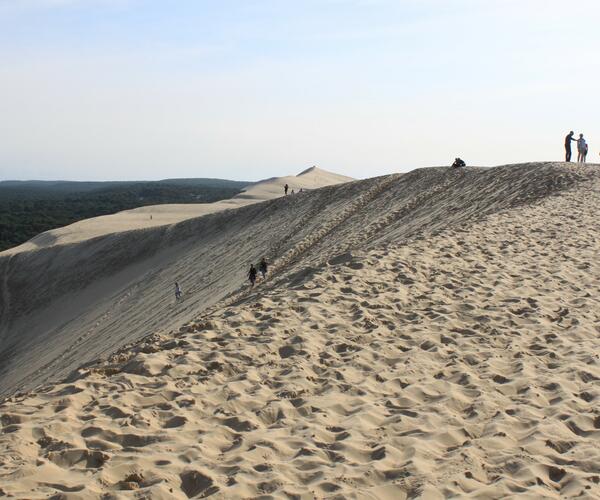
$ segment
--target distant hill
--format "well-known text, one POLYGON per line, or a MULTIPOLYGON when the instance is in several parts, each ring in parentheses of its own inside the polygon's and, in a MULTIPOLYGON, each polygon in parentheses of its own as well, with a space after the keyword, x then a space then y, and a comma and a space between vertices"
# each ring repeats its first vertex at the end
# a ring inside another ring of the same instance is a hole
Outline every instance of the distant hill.
POLYGON ((16 246, 45 231, 70 224, 83 219, 109 214, 142 206, 162 204, 209 203, 229 198, 237 194, 250 183, 246 182, 200 178, 198 179, 167 179, 159 181, 76 182, 70 181, 0 181, 0 251, 16 246))

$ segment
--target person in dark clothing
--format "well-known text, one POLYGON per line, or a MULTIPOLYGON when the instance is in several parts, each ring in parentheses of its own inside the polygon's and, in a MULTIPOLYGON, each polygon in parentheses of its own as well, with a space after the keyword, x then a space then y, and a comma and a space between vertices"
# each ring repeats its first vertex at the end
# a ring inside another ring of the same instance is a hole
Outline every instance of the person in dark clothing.
POLYGON ((286 183, 284 187, 284 194, 287 195, 288 193, 288 191, 289 187, 287 183, 286 183))
POLYGON ((267 277, 266 276, 268 268, 268 264, 264 257, 263 257, 260 262, 259 265, 259 270, 262 276, 263 280, 267 277))
POLYGON ((257 270, 254 265, 255 264, 251 264, 248 274, 248 278, 251 284, 251 286, 252 288, 255 284, 257 276, 257 270))
POLYGON ((570 163, 571 159, 571 141, 575 141, 576 143, 576 139, 572 136, 574 136, 574 131, 570 131, 568 135, 565 138, 565 145, 566 157, 565 161, 570 163))
POLYGON ((466 167, 466 163, 461 159, 459 158, 455 158, 455 160, 453 164, 452 163, 452 168, 457 168, 466 167))

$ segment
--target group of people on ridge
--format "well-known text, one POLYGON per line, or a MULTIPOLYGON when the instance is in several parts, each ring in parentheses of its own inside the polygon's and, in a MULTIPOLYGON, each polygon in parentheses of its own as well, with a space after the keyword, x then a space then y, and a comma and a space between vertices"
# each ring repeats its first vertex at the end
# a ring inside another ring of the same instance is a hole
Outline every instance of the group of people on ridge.
POLYGON ((588 145, 584 138, 582 133, 579 134, 579 138, 577 139, 574 138, 574 132, 570 131, 568 135, 565 138, 565 146, 566 156, 565 161, 570 163, 571 159, 571 142, 573 141, 577 143, 577 149, 578 153, 577 162, 585 163, 588 151, 588 145))
MULTIPOLYGON (((284 187, 284 195, 287 196, 288 194, 289 189, 289 185, 286 183, 284 187)), ((301 187, 299 190, 299 193, 302 193, 303 191, 303 189, 301 187)), ((291 194, 294 194, 294 189, 292 189, 291 192, 291 194)))

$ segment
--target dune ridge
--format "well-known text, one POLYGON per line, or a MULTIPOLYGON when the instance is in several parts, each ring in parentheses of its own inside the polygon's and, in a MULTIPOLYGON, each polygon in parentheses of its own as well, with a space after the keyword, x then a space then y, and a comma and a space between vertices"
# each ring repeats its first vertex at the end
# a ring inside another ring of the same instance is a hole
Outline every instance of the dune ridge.
POLYGON ((375 180, 360 190, 364 197, 334 208, 330 218, 321 216, 321 227, 303 232, 273 279, 254 290, 235 291, 172 333, 158 331, 102 360, 74 370, 66 381, 10 398, 0 405, 0 494, 31 498, 107 498, 148 496, 152 498, 431 498, 462 497, 597 498, 600 494, 600 414, 597 409, 600 392, 600 288, 599 235, 600 177, 592 168, 556 166, 500 169, 479 185, 481 172, 466 172, 462 181, 435 170, 375 180), (468 206, 479 202, 479 212, 452 211, 448 205, 460 207, 461 195, 468 206), (414 195, 392 207, 405 182, 414 195))

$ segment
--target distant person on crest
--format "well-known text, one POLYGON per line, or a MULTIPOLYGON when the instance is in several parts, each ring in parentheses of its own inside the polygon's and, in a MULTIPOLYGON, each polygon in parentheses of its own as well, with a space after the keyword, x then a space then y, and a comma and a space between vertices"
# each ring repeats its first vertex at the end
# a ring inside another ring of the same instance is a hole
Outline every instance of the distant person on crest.
POLYGON ((287 195, 288 193, 288 191, 289 187, 287 183, 286 183, 284 187, 284 194, 287 195))
POLYGON ((577 161, 582 163, 585 162, 585 153, 587 148, 587 144, 583 136, 584 135, 580 133, 579 135, 579 139, 577 139, 578 159, 577 161))
POLYGON ((455 158, 455 160, 451 167, 453 168, 457 168, 466 167, 466 163, 460 158, 455 158))
POLYGON ((565 138, 565 148, 566 156, 565 161, 570 163, 571 159, 571 141, 576 141, 573 136, 574 136, 574 132, 570 131, 568 135, 565 138))
POLYGON ((253 263, 252 265, 251 263, 248 273, 248 278, 251 284, 252 288, 255 284, 257 276, 257 270, 253 263))

